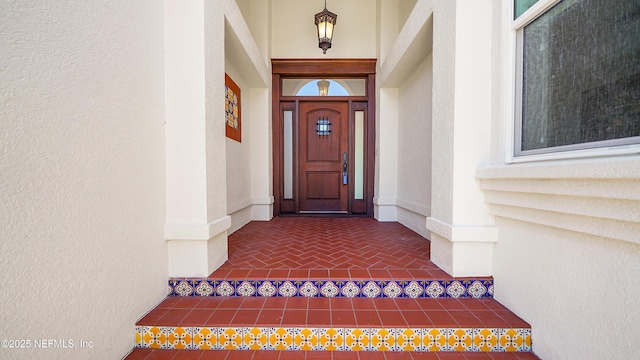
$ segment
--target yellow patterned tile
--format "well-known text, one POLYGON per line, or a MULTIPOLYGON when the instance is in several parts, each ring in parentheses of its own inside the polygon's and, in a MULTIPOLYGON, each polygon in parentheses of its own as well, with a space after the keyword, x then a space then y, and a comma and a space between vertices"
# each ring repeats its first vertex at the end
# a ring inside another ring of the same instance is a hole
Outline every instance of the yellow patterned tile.
POLYGON ((452 351, 467 351, 471 349, 472 343, 472 329, 448 329, 447 340, 448 346, 447 350, 452 351))
POLYGON ((241 349, 242 343, 242 328, 222 328, 219 335, 218 340, 221 349, 230 350, 236 350, 241 349))
POLYGON ((446 348, 447 344, 446 333, 445 329, 425 329, 423 332, 423 344, 426 351, 434 352, 438 351, 442 351, 446 348))
POLYGON ((524 342, 523 346, 522 351, 531 351, 532 349, 531 330, 532 329, 524 329, 523 332, 524 342))
POLYGON ((369 349, 370 341, 370 337, 369 333, 367 329, 346 329, 345 336, 345 350, 352 351, 361 351, 369 349))
POLYGON ((165 329, 161 327, 145 327, 143 335, 142 334, 143 347, 156 349, 161 348, 166 348, 167 344, 167 338, 165 329))
POLYGON ((419 329, 398 329, 396 336, 396 345, 395 350, 402 351, 422 351, 422 331, 419 329))
POLYGON ((244 328, 243 331, 243 343, 242 348, 246 350, 265 350, 268 348, 268 344, 269 328, 244 328))
POLYGON ((294 340, 294 350, 316 350, 318 347, 318 337, 316 332, 311 329, 305 328, 295 332, 294 340))
POLYGON ((390 351, 394 347, 396 342, 395 333, 394 329, 373 329, 371 336, 371 343, 373 347, 376 351, 390 351))
POLYGON ((497 329, 474 329, 473 334, 473 340, 472 351, 481 352, 485 352, 498 351, 498 346, 499 330, 497 329))
POLYGON ((136 348, 140 348, 144 347, 143 337, 144 335, 144 331, 145 327, 142 327, 140 326, 135 328, 135 346, 136 348))
POLYGON ((523 351, 525 344, 525 340, 523 332, 517 329, 500 329, 499 342, 500 346, 500 350, 510 352, 523 351))
POLYGON ((186 349, 191 347, 192 343, 192 337, 190 329, 181 327, 176 327, 168 329, 168 348, 173 349, 186 349))
POLYGON ((319 343, 318 346, 318 350, 325 350, 329 351, 344 350, 344 333, 342 329, 335 329, 330 328, 326 329, 319 329, 318 332, 319 343))
POLYGON ((213 328, 206 328, 194 328, 192 334, 193 340, 192 349, 205 350, 218 349, 218 342, 217 329, 213 328))
POLYGON ((288 350, 292 349, 293 341, 293 335, 291 329, 280 328, 276 328, 271 331, 269 337, 269 348, 275 350, 288 350))

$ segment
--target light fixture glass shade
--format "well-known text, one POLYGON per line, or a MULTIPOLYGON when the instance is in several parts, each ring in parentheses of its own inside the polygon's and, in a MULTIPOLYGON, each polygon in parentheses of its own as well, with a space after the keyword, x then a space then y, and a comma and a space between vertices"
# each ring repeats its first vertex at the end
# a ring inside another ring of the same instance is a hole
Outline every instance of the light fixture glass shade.
POLYGON ((318 24, 318 38, 321 39, 325 38, 330 39, 332 39, 333 33, 333 25, 331 22, 327 21, 323 21, 318 24))
POLYGON ((319 96, 327 96, 328 94, 330 83, 330 82, 324 79, 317 82, 319 96))
POLYGON ((319 47, 322 49, 325 55, 327 49, 331 48, 332 40, 334 29, 337 19, 337 15, 331 12, 326 9, 326 2, 324 10, 319 13, 315 14, 315 23, 317 27, 319 47))

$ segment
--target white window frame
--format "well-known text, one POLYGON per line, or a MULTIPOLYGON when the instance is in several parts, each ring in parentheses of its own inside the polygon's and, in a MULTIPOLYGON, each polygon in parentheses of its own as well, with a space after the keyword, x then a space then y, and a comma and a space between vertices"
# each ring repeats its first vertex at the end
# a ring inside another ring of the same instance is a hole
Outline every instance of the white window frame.
POLYGON ((506 83, 505 87, 507 103, 506 109, 507 129, 508 137, 506 141, 506 163, 517 163, 601 157, 636 155, 640 154, 640 144, 624 144, 630 141, 637 142, 637 137, 626 138, 593 142, 598 147, 584 148, 584 144, 562 146, 519 153, 517 137, 521 137, 522 115, 522 76, 523 63, 522 50, 523 42, 519 39, 522 35, 520 30, 562 0, 540 0, 516 19, 514 19, 514 0, 506 0, 507 5, 504 10, 506 32, 506 55, 505 62, 511 70, 505 78, 506 83), (582 149, 574 149, 577 145, 582 149))

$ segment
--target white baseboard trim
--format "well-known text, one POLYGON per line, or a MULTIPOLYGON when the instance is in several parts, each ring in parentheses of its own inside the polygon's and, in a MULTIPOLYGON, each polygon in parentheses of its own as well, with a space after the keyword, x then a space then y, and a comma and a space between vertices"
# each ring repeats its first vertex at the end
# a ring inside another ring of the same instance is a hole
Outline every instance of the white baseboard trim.
POLYGON ((426 226, 428 230, 452 242, 498 242, 498 227, 493 225, 453 225, 429 216, 426 222, 426 226))
POLYGON ((165 224, 165 240, 208 240, 228 230, 231 225, 231 217, 227 215, 212 221, 206 224, 165 224))

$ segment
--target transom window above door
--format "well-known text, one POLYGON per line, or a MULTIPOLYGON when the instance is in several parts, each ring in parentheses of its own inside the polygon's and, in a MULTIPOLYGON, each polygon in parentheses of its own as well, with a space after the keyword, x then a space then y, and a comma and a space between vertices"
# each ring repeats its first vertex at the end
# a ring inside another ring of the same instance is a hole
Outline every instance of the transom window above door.
POLYGON ((287 78, 282 80, 282 96, 366 96, 366 81, 364 78, 354 79, 322 79, 318 78, 314 79, 303 79, 287 78))

